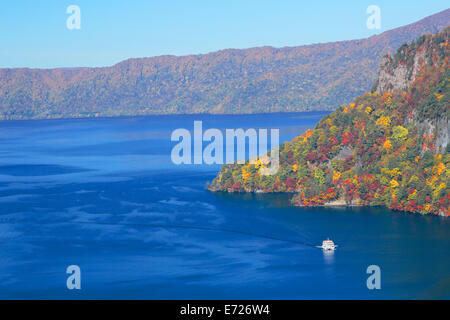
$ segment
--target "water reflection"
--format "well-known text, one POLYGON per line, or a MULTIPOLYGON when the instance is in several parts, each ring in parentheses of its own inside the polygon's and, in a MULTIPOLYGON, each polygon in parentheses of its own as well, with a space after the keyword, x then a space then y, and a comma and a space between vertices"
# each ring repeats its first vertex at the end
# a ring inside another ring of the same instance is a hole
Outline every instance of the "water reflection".
POLYGON ((323 252, 324 260, 327 265, 333 265, 334 263, 334 251, 332 250, 322 250, 323 252))

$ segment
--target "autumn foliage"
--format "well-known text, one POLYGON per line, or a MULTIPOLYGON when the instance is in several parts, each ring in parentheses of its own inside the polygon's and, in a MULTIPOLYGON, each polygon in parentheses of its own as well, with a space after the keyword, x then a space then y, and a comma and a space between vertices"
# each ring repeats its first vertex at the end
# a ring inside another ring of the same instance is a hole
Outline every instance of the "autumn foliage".
MULTIPOLYGON (((358 205, 383 205, 395 210, 428 214, 450 215, 450 157, 448 144, 444 145, 438 133, 448 129, 448 118, 450 111, 449 95, 450 81, 448 40, 450 32, 448 28, 437 35, 423 37, 408 47, 406 51, 410 53, 425 51, 424 60, 416 71, 416 77, 406 89, 393 92, 371 92, 357 98, 351 103, 326 116, 312 129, 280 146, 280 169, 276 175, 264 176, 259 174, 260 167, 250 164, 224 166, 210 186, 210 190, 234 192, 290 192, 294 194, 292 200, 295 205, 314 206, 335 203, 358 205)), ((392 63, 397 65, 408 64, 409 56, 396 56, 392 63)))

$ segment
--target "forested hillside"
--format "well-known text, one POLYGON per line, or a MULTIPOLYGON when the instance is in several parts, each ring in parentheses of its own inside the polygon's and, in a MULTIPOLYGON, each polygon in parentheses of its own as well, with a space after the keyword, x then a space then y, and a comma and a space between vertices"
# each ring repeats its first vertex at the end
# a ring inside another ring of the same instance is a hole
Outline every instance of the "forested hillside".
POLYGON ((423 36, 411 44, 402 46, 394 55, 385 57, 372 92, 368 92, 323 118, 313 129, 280 146, 280 169, 275 176, 262 176, 258 171, 266 165, 259 160, 255 165, 225 165, 208 189, 215 191, 242 192, 293 192, 292 202, 299 206, 336 205, 384 205, 392 209, 427 214, 450 215, 450 168, 449 139, 450 91, 449 44, 450 26, 434 36, 423 36))
POLYGON ((26 119, 131 115, 193 113, 256 113, 319 110, 333 110, 338 106, 369 90, 375 80, 381 59, 387 52, 395 52, 403 43, 413 40, 425 33, 434 33, 450 24, 450 9, 407 26, 388 31, 366 39, 283 48, 264 47, 241 50, 230 49, 208 54, 179 57, 167 56, 126 60, 111 67, 92 68, 28 69, 0 69, 0 119, 26 119))

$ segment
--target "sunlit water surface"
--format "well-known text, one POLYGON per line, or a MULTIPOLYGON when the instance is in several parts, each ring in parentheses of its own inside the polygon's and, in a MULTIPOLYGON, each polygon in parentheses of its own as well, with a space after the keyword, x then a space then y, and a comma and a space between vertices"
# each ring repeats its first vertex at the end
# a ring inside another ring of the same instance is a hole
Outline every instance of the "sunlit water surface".
POLYGON ((175 143, 170 141, 171 132, 178 127, 192 130, 194 120, 203 120, 203 128, 280 128, 280 140, 287 141, 311 127, 325 114, 321 113, 215 116, 206 115, 74 120, 17 121, 0 123, 0 298, 76 299, 80 298, 157 299, 310 299, 450 298, 449 219, 396 213, 382 208, 301 209, 290 206, 286 195, 216 194, 205 191, 205 184, 217 174, 220 166, 194 165, 175 166, 170 159, 170 152, 175 143), (77 264, 81 269, 81 290, 68 290, 66 286, 66 267, 77 264), (381 269, 381 290, 367 290, 368 265, 378 265, 381 269), (329 236, 340 246, 336 252, 327 254, 314 247, 329 236))

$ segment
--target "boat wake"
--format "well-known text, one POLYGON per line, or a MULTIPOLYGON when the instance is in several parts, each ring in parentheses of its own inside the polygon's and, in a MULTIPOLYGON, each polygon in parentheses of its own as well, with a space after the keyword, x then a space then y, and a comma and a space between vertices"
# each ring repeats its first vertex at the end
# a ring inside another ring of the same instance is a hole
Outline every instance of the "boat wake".
MULTIPOLYGON (((315 248, 315 245, 306 241, 295 240, 291 239, 285 239, 273 236, 261 234, 245 231, 230 229, 222 228, 218 228, 198 226, 181 225, 169 224, 159 224, 137 223, 108 222, 83 221, 68 221, 64 222, 54 222, 42 223, 47 225, 52 224, 75 224, 94 225, 117 226, 140 227, 154 228, 171 229, 185 229, 215 232, 229 233, 234 234, 238 234, 256 238, 266 239, 271 240, 289 243, 311 247, 315 248)), ((8 221, 7 223, 20 223, 18 222, 8 221)), ((6 221, 1 220, 0 223, 4 223, 6 221)))

